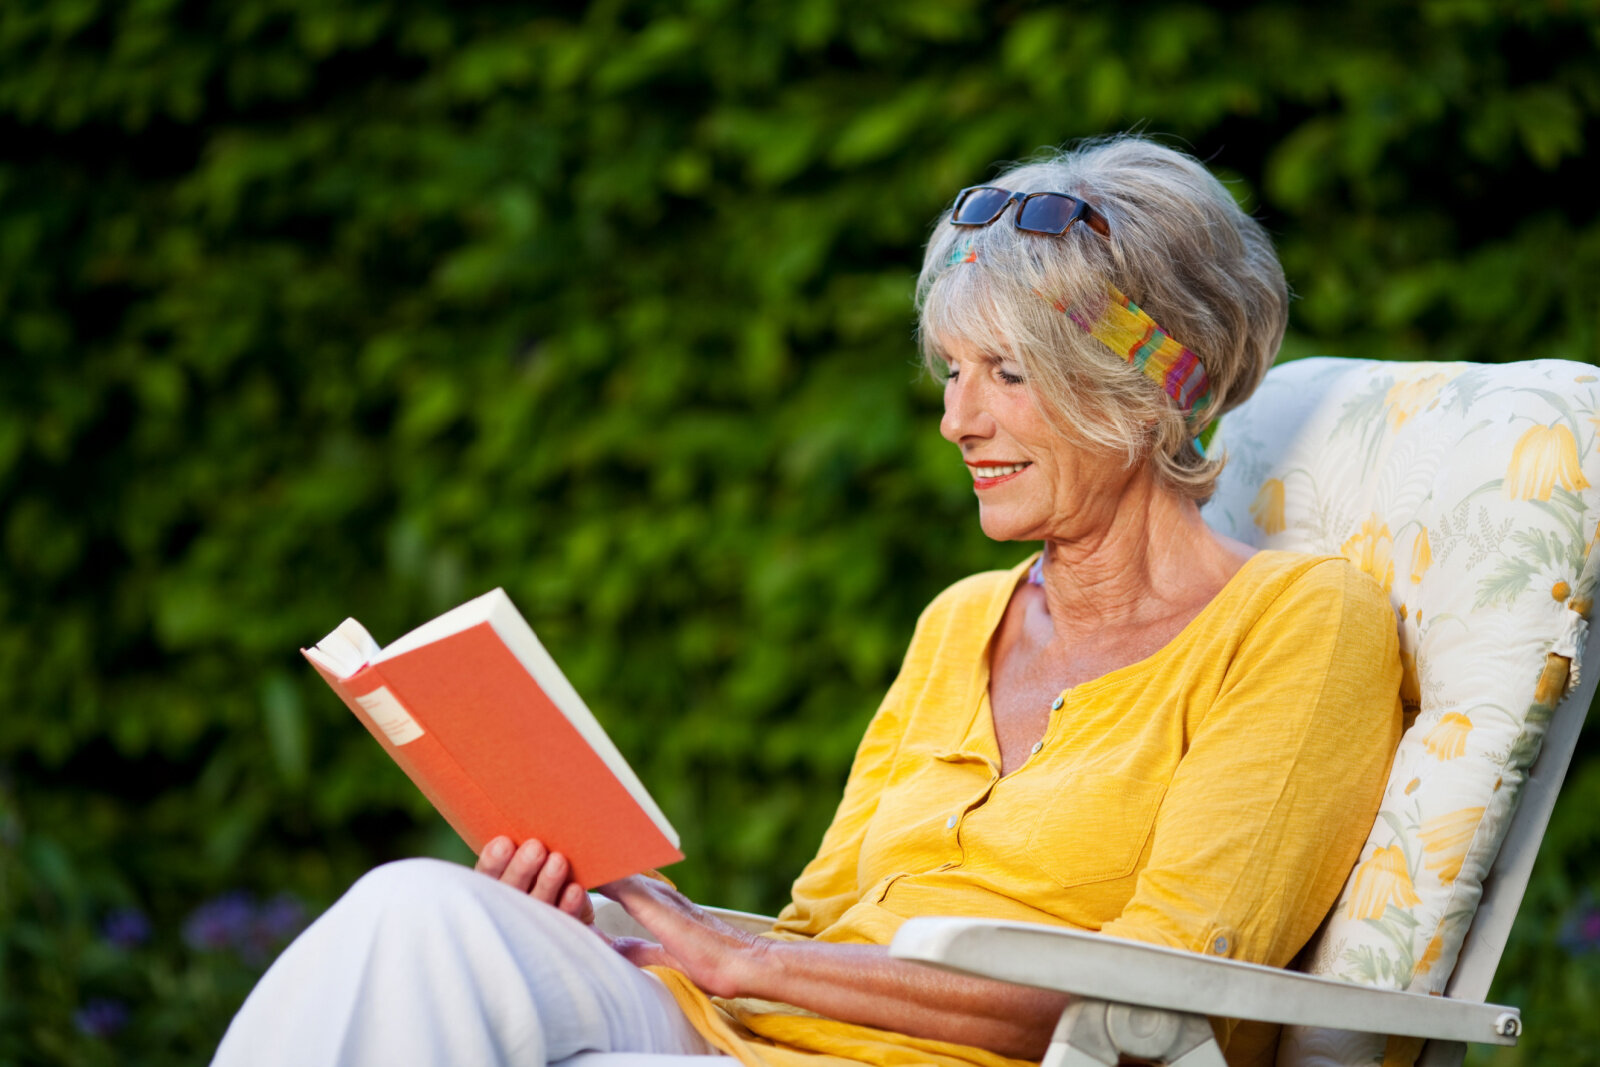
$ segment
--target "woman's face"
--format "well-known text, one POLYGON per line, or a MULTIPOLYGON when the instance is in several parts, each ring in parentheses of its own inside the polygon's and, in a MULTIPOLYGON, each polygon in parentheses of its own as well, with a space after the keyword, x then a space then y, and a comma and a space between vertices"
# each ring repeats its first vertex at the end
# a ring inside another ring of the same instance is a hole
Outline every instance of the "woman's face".
POLYGON ((980 504, 980 523, 986 535, 995 540, 1071 539, 1092 533, 1095 524, 1108 522, 1132 472, 1116 457, 1072 441, 1050 424, 1034 399, 1017 361, 957 343, 942 350, 950 372, 945 384, 942 435, 960 448, 980 504))

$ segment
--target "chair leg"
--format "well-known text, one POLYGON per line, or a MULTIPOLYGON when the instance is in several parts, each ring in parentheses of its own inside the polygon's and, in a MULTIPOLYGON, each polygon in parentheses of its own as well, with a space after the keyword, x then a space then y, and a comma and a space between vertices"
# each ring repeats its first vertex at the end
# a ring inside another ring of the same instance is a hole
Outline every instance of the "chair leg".
POLYGON ((1041 1067, 1115 1067, 1124 1057, 1174 1067, 1226 1067, 1210 1024, 1204 1016, 1148 1009, 1090 999, 1076 999, 1064 1009, 1041 1067))

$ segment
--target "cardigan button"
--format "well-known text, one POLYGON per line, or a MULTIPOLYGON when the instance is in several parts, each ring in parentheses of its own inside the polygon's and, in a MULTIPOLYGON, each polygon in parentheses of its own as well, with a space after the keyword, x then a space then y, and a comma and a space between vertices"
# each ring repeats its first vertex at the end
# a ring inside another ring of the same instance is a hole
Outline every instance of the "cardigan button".
POLYGON ((947 821, 947 828, 954 829, 957 824, 959 816, 952 814, 947 821))
POLYGON ((1064 703, 1064 697, 1059 695, 1058 695, 1051 705, 1051 710, 1060 710, 1064 703))

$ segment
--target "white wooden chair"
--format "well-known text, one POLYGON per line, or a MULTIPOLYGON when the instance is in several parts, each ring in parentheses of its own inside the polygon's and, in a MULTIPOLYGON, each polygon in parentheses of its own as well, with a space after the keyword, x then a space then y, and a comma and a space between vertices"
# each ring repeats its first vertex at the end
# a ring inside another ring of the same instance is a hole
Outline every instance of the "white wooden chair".
POLYGON ((1335 909, 1300 962, 1312 974, 1282 971, 1054 928, 934 917, 907 922, 890 948, 899 957, 1079 995, 1060 1022, 1046 1065, 1116 1063, 1119 1055, 1175 1064, 1221 1065, 1207 1016, 1285 1023, 1279 1065, 1407 1062, 1419 1052, 1426 1067, 1460 1064, 1467 1042, 1514 1044, 1523 1028, 1517 1009, 1484 1003, 1600 674, 1596 633, 1586 633, 1600 553, 1589 554, 1600 515, 1600 392, 1593 367, 1551 360, 1503 365, 1411 364, 1315 359, 1280 366, 1250 401, 1225 419, 1214 446, 1228 449, 1229 467, 1206 514, 1213 527, 1259 546, 1347 554, 1389 588, 1400 625, 1409 717, 1377 825, 1335 909))
MULTIPOLYGON (((1214 528, 1259 546, 1348 555, 1389 589, 1400 628, 1408 721, 1375 828, 1339 901, 1295 970, 1284 971, 1047 926, 951 918, 917 918, 904 924, 890 948, 898 958, 1077 995, 1059 1021, 1046 1066, 1112 1064, 1123 1058, 1196 1067, 1223 1064, 1208 1017, 1245 1018, 1285 1024, 1279 1066, 1419 1061, 1427 1067, 1460 1064, 1467 1042, 1514 1044, 1522 1029, 1518 1010, 1484 1003, 1599 676, 1596 641, 1585 624, 1600 571, 1600 553, 1589 554, 1600 518, 1600 384, 1592 367, 1554 360, 1503 365, 1415 364, 1319 359, 1278 366, 1252 400, 1227 417, 1212 447, 1227 449, 1230 464, 1206 513, 1214 528)), ((684 1064, 695 1058, 588 1056, 572 1061, 590 1067, 633 1063, 684 1064)), ((608 911, 601 921, 623 933, 627 916, 608 911)), ((767 920, 734 915, 754 929, 767 920)))

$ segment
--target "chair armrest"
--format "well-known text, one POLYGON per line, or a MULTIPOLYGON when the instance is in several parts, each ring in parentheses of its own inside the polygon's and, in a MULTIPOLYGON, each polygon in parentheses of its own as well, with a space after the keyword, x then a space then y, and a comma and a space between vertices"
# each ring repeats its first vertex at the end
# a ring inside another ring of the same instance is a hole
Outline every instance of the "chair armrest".
POLYGON ((769 932, 777 921, 774 917, 736 910, 702 906, 703 910, 729 924, 747 932, 759 934, 769 932))
MULTIPOLYGON (((595 910, 595 924, 603 932, 612 937, 633 937, 654 941, 652 935, 629 916, 620 904, 598 894, 590 893, 595 910)), ((709 907, 703 907, 704 911, 739 929, 753 933, 764 933, 771 929, 776 920, 771 917, 740 911, 709 907)))
POLYGON ((907 921, 892 940, 890 955, 947 969, 1124 1004, 1212 1016, 1459 1041, 1513 1045, 1522 1029, 1518 1009, 1355 985, 1335 980, 1059 927, 968 918, 920 918, 907 921))

